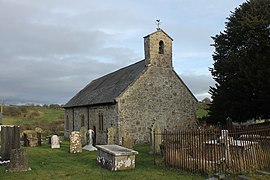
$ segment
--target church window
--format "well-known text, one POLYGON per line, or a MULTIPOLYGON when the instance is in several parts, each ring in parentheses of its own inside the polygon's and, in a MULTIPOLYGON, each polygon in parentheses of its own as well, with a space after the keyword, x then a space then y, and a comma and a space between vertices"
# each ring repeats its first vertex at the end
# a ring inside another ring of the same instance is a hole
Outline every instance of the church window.
POLYGON ((161 41, 159 41, 159 54, 164 54, 164 43, 161 39, 161 41))
POLYGON ((85 125, 85 119, 84 115, 81 115, 81 127, 84 127, 85 125))
POLYGON ((104 126, 103 118, 103 114, 101 113, 99 113, 99 130, 101 131, 105 130, 104 129, 103 125, 104 126))

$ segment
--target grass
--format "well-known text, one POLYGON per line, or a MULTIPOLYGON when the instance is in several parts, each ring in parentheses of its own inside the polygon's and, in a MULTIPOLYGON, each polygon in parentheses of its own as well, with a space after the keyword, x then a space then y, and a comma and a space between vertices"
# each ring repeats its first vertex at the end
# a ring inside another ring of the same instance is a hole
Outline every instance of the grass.
POLYGON ((27 108, 27 113, 24 115, 29 116, 30 113, 36 112, 40 115, 35 115, 31 117, 24 117, 23 115, 13 116, 4 116, 3 123, 4 124, 13 124, 17 125, 26 124, 32 125, 30 124, 37 124, 44 121, 49 122, 58 121, 56 120, 63 119, 63 117, 64 111, 61 109, 53 109, 42 107, 31 107, 27 108))
POLYGON ((46 131, 46 134, 54 133, 55 132, 59 133, 59 132, 63 131, 64 127, 64 110, 62 109, 57 109, 42 107, 34 107, 30 106, 32 107, 27 107, 27 112, 19 115, 13 116, 4 115, 3 122, 4 125, 19 125, 21 128, 21 132, 24 130, 33 130, 37 127, 39 127, 46 131))
POLYGON ((50 149, 49 145, 44 145, 40 147, 27 147, 28 154, 29 158, 29 166, 32 170, 31 171, 23 172, 10 173, 5 171, 6 167, 2 165, 0 168, 0 179, 10 179, 8 180, 17 179, 86 179, 105 179, 103 180, 118 179, 127 180, 138 179, 157 180, 162 179, 197 180, 204 179, 206 178, 196 175, 188 174, 184 174, 178 171, 164 168, 165 167, 155 166, 153 163, 153 157, 149 154, 150 148, 149 146, 140 146, 135 148, 139 153, 136 157, 136 168, 131 170, 121 171, 117 171, 113 172, 103 168, 96 164, 96 152, 90 152, 85 150, 81 153, 77 154, 69 154, 69 142, 63 142, 60 149, 50 149))

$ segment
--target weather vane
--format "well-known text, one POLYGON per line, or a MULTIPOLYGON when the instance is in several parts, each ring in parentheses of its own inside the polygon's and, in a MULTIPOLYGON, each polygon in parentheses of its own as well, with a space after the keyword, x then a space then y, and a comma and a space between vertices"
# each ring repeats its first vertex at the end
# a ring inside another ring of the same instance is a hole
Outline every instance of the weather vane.
POLYGON ((156 21, 157 29, 160 29, 161 22, 160 19, 157 19, 156 21))

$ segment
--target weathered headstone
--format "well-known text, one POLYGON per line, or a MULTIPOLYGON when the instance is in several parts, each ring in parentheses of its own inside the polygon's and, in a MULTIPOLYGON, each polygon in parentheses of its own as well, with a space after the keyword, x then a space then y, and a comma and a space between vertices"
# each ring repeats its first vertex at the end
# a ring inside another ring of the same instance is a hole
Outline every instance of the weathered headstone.
POLYGON ((155 122, 152 127, 151 132, 151 139, 152 153, 160 153, 160 146, 162 142, 161 137, 161 131, 158 123, 156 122, 155 122))
POLYGON ((23 134, 24 146, 28 146, 33 147, 42 145, 41 144, 41 134, 36 132, 37 131, 31 130, 27 130, 23 131, 23 134))
POLYGON ((8 166, 8 170, 11 172, 27 171, 28 169, 28 157, 26 149, 12 149, 11 152, 10 158, 10 162, 8 166))
POLYGON ((111 127, 106 130, 108 130, 107 135, 108 139, 108 143, 106 144, 115 144, 116 143, 115 140, 116 132, 116 128, 111 127))
POLYGON ((36 145, 41 146, 42 144, 42 140, 41 142, 42 137, 42 133, 43 131, 40 127, 36 127, 35 130, 37 136, 38 142, 38 144, 36 145))
POLYGON ((38 127, 36 127, 35 130, 35 132, 40 133, 44 132, 43 131, 42 128, 38 127))
POLYGON ((126 135, 125 137, 122 137, 122 146, 126 147, 127 148, 132 148, 133 146, 132 137, 131 139, 130 135, 126 135))
POLYGON ((3 161, 9 160, 10 158, 10 153, 12 149, 19 149, 20 147, 20 130, 19 126, 1 126, 1 156, 3 161))
POLYGON ((229 116, 228 118, 227 116, 226 121, 227 128, 231 129, 233 127, 232 120, 229 116))
POLYGON ((60 148, 60 146, 59 137, 57 135, 53 135, 51 138, 51 147, 52 149, 56 148, 60 148))
POLYGON ((82 145, 83 146, 87 145, 87 131, 86 126, 85 128, 84 126, 80 128, 81 141, 82 145))
POLYGON ((70 153, 78 153, 82 152, 81 136, 79 131, 73 131, 72 133, 71 131, 70 138, 70 153))
POLYGON ((88 141, 87 139, 88 145, 87 145, 82 148, 89 151, 93 151, 97 150, 97 148, 93 146, 93 142, 94 136, 95 135, 93 130, 89 129, 87 135, 88 133, 88 141))
POLYGON ((221 130, 221 138, 220 138, 222 146, 225 159, 228 164, 229 164, 231 159, 230 152, 230 147, 229 149, 230 143, 230 139, 228 134, 228 130, 221 130))

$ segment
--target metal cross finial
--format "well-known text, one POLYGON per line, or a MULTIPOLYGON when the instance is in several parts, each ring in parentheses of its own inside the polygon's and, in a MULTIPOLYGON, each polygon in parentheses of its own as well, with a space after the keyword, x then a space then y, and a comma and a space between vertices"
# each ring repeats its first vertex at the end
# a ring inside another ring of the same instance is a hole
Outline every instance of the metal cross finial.
POLYGON ((161 23, 160 19, 157 19, 156 22, 157 28, 159 31, 161 23))

